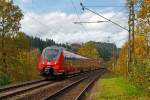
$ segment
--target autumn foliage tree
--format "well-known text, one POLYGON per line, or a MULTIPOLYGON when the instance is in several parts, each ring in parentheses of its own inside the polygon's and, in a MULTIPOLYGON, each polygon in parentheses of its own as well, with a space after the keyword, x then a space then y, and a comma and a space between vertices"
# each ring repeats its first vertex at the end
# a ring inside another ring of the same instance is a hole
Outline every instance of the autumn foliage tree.
POLYGON ((14 82, 13 83, 25 81, 34 79, 38 77, 38 73, 36 69, 37 60, 37 53, 40 52, 36 49, 30 49, 30 40, 23 32, 19 32, 20 24, 20 20, 22 19, 23 15, 19 7, 13 4, 13 2, 6 2, 6 0, 0 0, 0 86, 3 85, 10 83, 14 82))
POLYGON ((92 42, 88 42, 84 44, 83 45, 83 46, 78 49, 78 54, 91 58, 98 59, 99 58, 99 54, 95 46, 92 42))
POLYGON ((6 71, 5 69, 6 73, 8 69, 7 60, 9 59, 6 59, 11 57, 9 56, 13 57, 10 55, 10 52, 12 53, 11 54, 13 54, 10 50, 11 46, 10 47, 10 43, 14 44, 12 42, 8 43, 8 41, 11 41, 10 38, 13 34, 14 35, 18 30, 19 32, 20 24, 20 20, 22 19, 23 15, 19 7, 15 5, 14 5, 12 1, 11 2, 7 2, 4 0, 0 0, 0 31, 1 43, 0 47, 1 51, 0 54, 1 52, 0 56, 1 55, 0 61, 1 60, 0 62, 2 63, 2 67, 5 67, 6 71))
MULTIPOLYGON (((135 55, 136 61, 138 61, 142 59, 146 59, 144 58, 148 57, 147 51, 147 47, 145 38, 146 37, 142 36, 137 35, 135 38, 135 42, 134 40, 135 44, 135 55)), ((125 43, 125 45, 121 48, 118 61, 119 66, 118 67, 120 68, 117 68, 118 71, 122 73, 127 74, 127 69, 128 71, 127 67, 127 63, 128 51, 128 43, 129 42, 125 43)))
POLYGON ((122 73, 122 74, 127 76, 127 78, 139 88, 141 88, 147 91, 148 93, 150 84, 149 82, 150 76, 150 61, 149 56, 150 51, 149 38, 150 26, 150 1, 148 0, 135 0, 133 1, 137 1, 133 3, 136 4, 140 5, 140 6, 138 10, 139 11, 135 11, 136 16, 135 23, 135 41, 130 41, 133 42, 134 42, 135 50, 134 49, 135 57, 135 62, 129 64, 131 65, 127 66, 128 54, 128 42, 125 43, 121 49, 119 55, 118 64, 116 70, 117 72, 122 73))
POLYGON ((149 91, 148 87, 149 87, 150 83, 149 85, 150 71, 150 63, 149 63, 150 61, 149 56, 147 50, 147 42, 145 38, 147 37, 144 36, 136 35, 135 40, 135 63, 130 65, 129 67, 127 66, 128 50, 128 42, 122 47, 119 55, 118 64, 116 70, 116 71, 126 76, 128 76, 128 79, 132 82, 139 88, 141 88, 145 90, 145 91, 149 91))

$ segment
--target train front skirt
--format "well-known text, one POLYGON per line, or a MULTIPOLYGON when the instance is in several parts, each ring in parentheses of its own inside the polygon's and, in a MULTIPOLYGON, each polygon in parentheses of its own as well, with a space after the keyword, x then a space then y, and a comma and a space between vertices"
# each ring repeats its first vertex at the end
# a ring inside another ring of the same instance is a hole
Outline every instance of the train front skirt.
POLYGON ((47 77, 52 76, 54 76, 54 73, 53 68, 44 68, 42 72, 41 71, 41 76, 47 77))

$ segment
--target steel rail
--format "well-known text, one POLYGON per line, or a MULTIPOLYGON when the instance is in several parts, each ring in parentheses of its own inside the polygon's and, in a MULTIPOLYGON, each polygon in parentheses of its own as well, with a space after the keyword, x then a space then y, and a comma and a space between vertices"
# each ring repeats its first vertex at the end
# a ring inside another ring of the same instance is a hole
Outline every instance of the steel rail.
MULTIPOLYGON (((39 82, 37 85, 36 84, 32 84, 36 86, 34 86, 31 85, 31 87, 27 87, 23 88, 20 87, 19 89, 15 89, 17 90, 13 92, 11 91, 7 91, 3 93, 0 94, 0 99, 4 99, 9 97, 16 96, 18 94, 29 91, 34 89, 48 85, 54 83, 50 81, 43 81, 45 82, 40 84, 39 82), (20 90, 20 88, 21 88, 21 89, 20 90)), ((28 86, 28 85, 27 84, 27 86, 28 86)))
POLYGON ((57 97, 57 95, 58 95, 62 92, 78 84, 84 80, 88 78, 89 77, 86 77, 82 78, 79 80, 72 83, 61 89, 50 95, 44 98, 43 100, 51 100, 53 98, 57 97))
POLYGON ((101 71, 101 74, 97 75, 92 81, 87 84, 87 85, 80 93, 76 98, 75 100, 82 100, 82 98, 84 95, 94 83, 105 71, 105 69, 102 73, 101 71))
MULTIPOLYGON (((9 85, 1 87, 0 88, 0 93, 5 91, 9 91, 8 90, 17 88, 22 87, 28 85, 30 85, 41 82, 47 80, 45 79, 41 79, 37 80, 34 80, 20 83, 16 84, 9 85)), ((65 77, 68 78, 69 78, 77 76, 82 73, 79 72, 77 73, 69 74, 65 77)))
POLYGON ((6 91, 12 89, 18 88, 24 86, 33 84, 44 81, 46 79, 39 79, 41 80, 37 80, 29 81, 17 84, 5 86, 0 88, 0 92, 6 91))

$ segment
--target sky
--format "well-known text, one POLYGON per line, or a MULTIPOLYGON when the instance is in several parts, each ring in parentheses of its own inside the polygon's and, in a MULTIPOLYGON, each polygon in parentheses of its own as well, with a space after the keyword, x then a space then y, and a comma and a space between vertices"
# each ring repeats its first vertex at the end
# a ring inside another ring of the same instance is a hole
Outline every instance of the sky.
POLYGON ((105 42, 110 42, 114 43, 119 47, 121 47, 126 41, 128 36, 128 32, 125 30, 115 25, 110 22, 94 23, 74 24, 74 22, 91 22, 102 21, 106 21, 106 20, 89 11, 85 10, 83 11, 80 5, 80 1, 83 1, 84 6, 96 12, 113 21, 126 28, 128 28, 127 24, 128 18, 128 14, 127 9, 125 5, 125 0, 14 0, 14 3, 20 7, 21 8, 24 15, 23 19, 21 21, 21 31, 25 32, 27 34, 32 36, 36 36, 41 38, 44 40, 48 39, 52 39, 58 43, 84 43, 88 41, 105 42))

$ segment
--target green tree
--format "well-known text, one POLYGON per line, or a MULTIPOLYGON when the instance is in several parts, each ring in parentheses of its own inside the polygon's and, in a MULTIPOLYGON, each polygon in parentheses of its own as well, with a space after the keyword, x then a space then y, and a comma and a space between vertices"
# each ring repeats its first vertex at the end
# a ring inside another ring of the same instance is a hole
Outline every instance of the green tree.
POLYGON ((119 53, 118 52, 116 45, 112 43, 107 43, 97 42, 93 42, 95 45, 97 49, 97 50, 99 53, 100 58, 102 58, 106 61, 109 61, 112 57, 115 51, 115 54, 119 53))

